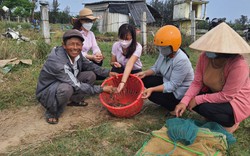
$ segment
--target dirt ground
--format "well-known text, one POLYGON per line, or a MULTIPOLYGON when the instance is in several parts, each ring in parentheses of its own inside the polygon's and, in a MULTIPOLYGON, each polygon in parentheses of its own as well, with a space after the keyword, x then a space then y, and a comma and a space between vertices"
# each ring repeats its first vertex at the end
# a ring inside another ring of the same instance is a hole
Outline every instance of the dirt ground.
POLYGON ((67 107, 61 118, 59 119, 59 123, 55 125, 48 124, 44 118, 44 108, 40 105, 27 107, 15 110, 7 110, 1 111, 0 116, 0 154, 8 154, 8 151, 17 147, 23 148, 30 144, 37 144, 42 141, 47 140, 63 132, 68 131, 73 128, 79 124, 88 126, 94 125, 101 121, 112 117, 107 111, 100 103, 98 95, 88 99, 89 106, 84 107, 67 107))
MULTIPOLYGON (((4 110, 0 112, 0 155, 4 154, 8 154, 8 151, 17 147, 24 148, 31 144, 38 144, 42 141, 47 140, 63 132, 69 131, 76 126, 80 124, 82 125, 86 125, 86 128, 97 123, 108 119, 112 117, 104 107, 100 104, 99 97, 95 96, 96 97, 91 97, 86 101, 90 104, 86 107, 66 107, 66 109, 62 116, 59 120, 59 124, 55 125, 51 125, 45 122, 44 115, 44 110, 41 105, 26 107, 20 109, 14 110, 4 110)), ((250 54, 244 55, 250 66, 250 54)))

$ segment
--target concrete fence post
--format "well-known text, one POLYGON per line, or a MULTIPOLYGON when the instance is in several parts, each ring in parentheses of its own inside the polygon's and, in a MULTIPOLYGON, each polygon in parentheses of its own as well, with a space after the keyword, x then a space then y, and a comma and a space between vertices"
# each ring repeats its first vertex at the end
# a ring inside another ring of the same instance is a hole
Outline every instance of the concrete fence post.
POLYGON ((46 43, 49 44, 50 44, 50 28, 49 24, 48 5, 49 5, 48 1, 42 0, 39 1, 39 2, 41 6, 40 8, 41 12, 41 19, 42 23, 41 21, 43 35, 46 43))
POLYGON ((191 12, 191 39, 193 43, 196 39, 196 27, 195 16, 195 12, 193 9, 191 12))
POLYGON ((141 33, 142 37, 141 40, 143 49, 143 53, 144 51, 146 55, 147 53, 147 38, 146 23, 147 25, 146 20, 147 22, 146 16, 146 12, 143 12, 141 19, 141 33))

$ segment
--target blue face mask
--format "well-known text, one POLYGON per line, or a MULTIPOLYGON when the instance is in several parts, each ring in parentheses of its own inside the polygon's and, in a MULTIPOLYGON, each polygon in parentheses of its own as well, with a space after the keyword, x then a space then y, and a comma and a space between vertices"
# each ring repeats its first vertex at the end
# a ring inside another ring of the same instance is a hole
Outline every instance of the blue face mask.
POLYGON ((215 58, 219 56, 215 53, 211 52, 205 52, 206 56, 209 58, 215 58))
POLYGON ((158 46, 156 47, 161 54, 165 57, 166 57, 172 53, 172 50, 170 46, 160 47, 162 46, 158 46))

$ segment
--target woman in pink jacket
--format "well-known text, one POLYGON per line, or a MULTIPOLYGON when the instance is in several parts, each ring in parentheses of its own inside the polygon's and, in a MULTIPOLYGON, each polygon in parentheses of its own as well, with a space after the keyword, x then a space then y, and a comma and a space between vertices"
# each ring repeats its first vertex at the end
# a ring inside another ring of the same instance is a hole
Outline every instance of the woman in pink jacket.
POLYGON ((249 68, 248 64, 240 54, 245 53, 250 53, 250 47, 238 34, 225 23, 221 23, 190 45, 190 48, 203 51, 197 64, 194 80, 179 104, 176 106, 175 111, 177 117, 181 117, 185 110, 195 111, 207 119, 218 123, 224 127, 228 132, 233 133, 238 127, 240 122, 250 116, 250 91, 249 68))
MULTIPOLYGON (((91 30, 94 23, 98 18, 99 17, 95 17, 91 9, 87 8, 83 8, 79 13, 79 17, 77 18, 73 18, 71 22, 73 25, 73 29, 76 29, 80 31, 84 39, 84 41, 82 49, 82 54, 83 56, 99 66, 102 66, 104 57, 97 43, 95 35, 91 30)), ((100 76, 96 75, 97 79, 98 80, 102 80, 106 78, 104 77, 100 76)))

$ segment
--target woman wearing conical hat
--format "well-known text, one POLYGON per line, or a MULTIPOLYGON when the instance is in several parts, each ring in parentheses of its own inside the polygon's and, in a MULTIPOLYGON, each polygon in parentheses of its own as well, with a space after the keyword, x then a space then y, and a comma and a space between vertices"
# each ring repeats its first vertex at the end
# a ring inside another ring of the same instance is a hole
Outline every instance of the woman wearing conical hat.
POLYGON ((175 112, 178 117, 182 116, 185 110, 195 111, 209 120, 216 122, 223 126, 228 132, 233 133, 238 127, 241 121, 250 116, 250 91, 249 68, 248 63, 246 62, 241 54, 246 53, 250 53, 250 46, 231 28, 227 24, 223 22, 208 32, 196 41, 190 45, 190 48, 197 50, 202 51, 197 64, 194 80, 182 99, 180 103, 176 107, 175 112))

